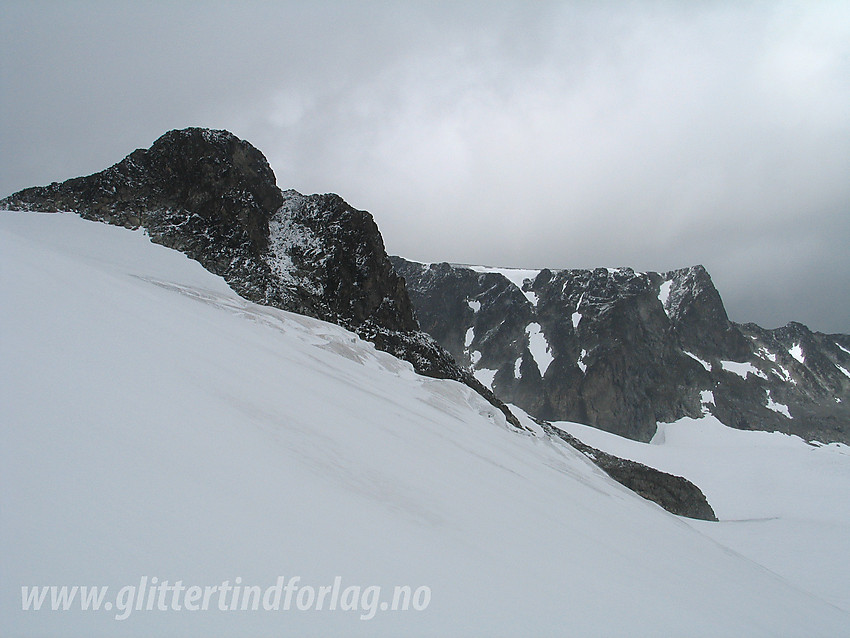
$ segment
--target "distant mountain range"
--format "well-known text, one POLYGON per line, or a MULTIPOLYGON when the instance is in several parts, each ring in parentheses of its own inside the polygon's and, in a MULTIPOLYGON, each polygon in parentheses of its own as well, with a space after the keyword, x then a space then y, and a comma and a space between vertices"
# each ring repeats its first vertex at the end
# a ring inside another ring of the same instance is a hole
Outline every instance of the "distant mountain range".
POLYGON ((701 265, 663 273, 617 269, 528 271, 437 263, 428 265, 392 257, 394 268, 404 277, 421 326, 501 398, 543 419, 576 421, 644 442, 654 435, 657 423, 711 414, 728 426, 740 429, 781 431, 824 442, 850 440, 850 336, 816 333, 796 322, 775 330, 731 322, 707 271, 701 265))

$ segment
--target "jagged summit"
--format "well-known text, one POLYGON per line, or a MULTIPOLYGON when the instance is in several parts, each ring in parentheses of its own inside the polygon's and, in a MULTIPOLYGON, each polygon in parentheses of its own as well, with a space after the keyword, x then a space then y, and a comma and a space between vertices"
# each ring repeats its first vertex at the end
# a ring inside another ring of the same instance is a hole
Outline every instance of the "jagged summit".
POLYGON ((668 294, 663 304, 665 312, 676 329, 683 344, 697 354, 722 350, 735 359, 746 356, 748 352, 746 341, 734 328, 728 317, 721 297, 704 266, 698 265, 663 273, 659 291, 666 289, 668 294))
POLYGON ((518 270, 444 264, 421 264, 393 257, 394 266, 405 278, 421 326, 501 398, 542 419, 576 421, 640 440, 650 440, 658 423, 712 414, 728 425, 742 429, 776 430, 827 441, 850 441, 850 336, 814 334, 800 323, 767 331, 753 324, 739 325, 729 320, 720 295, 705 268, 700 265, 664 272, 638 272, 628 268, 518 270))
POLYGON ((148 149, 138 149, 107 170, 43 187, 27 188, 0 201, 0 206, 16 211, 73 211, 85 218, 133 228, 144 227, 153 241, 181 251, 227 281, 234 290, 247 299, 343 325, 375 343, 380 348, 411 362, 421 374, 458 380, 476 389, 502 410, 513 425, 521 427, 509 410, 426 334, 420 332, 406 288, 389 261, 378 228, 369 212, 354 209, 336 194, 304 195, 291 190, 281 191, 265 156, 249 143, 226 131, 191 128, 167 132, 148 149))

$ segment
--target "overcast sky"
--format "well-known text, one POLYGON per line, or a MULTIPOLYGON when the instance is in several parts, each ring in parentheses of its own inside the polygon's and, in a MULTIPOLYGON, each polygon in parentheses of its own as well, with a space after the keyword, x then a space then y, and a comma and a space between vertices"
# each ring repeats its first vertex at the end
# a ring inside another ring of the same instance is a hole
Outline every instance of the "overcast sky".
POLYGON ((835 2, 442 2, 164 2, 0 1, 0 195, 101 170, 170 129, 196 125, 229 129, 267 154, 280 186, 305 192, 335 192, 374 215, 390 252, 414 259, 522 267, 585 268, 628 265, 641 270, 664 270, 702 263, 709 269, 733 320, 775 327, 797 319, 820 331, 850 333, 850 2, 835 2))

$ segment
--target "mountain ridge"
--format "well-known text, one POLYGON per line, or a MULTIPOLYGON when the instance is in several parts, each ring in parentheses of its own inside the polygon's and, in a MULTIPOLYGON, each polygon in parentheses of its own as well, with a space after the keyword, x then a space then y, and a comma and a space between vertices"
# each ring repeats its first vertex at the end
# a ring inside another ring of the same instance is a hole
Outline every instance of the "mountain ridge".
POLYGON ((850 435, 850 336, 824 335, 795 322, 774 330, 730 321, 708 271, 701 265, 664 272, 640 272, 627 268, 521 270, 442 263, 423 264, 392 256, 394 267, 404 277, 422 327, 502 398, 541 419, 578 421, 638 440, 649 441, 657 424, 710 413, 731 427, 787 432, 809 439, 847 442, 850 435))
POLYGON ((225 280, 238 294, 252 301, 336 323, 374 343, 380 349, 412 363, 417 373, 464 382, 501 410, 516 429, 523 427, 503 401, 515 404, 541 420, 576 420, 643 441, 651 439, 657 423, 711 414, 733 428, 774 430, 827 441, 847 441, 850 419, 850 336, 816 334, 797 322, 776 330, 731 322, 707 271, 701 265, 662 273, 637 272, 629 268, 582 270, 523 270, 437 264, 428 267, 387 255, 379 229, 368 212, 355 209, 336 194, 308 195, 281 189, 263 153, 227 131, 190 128, 166 132, 147 149, 137 149, 115 165, 92 175, 22 190, 0 201, 11 210, 74 211, 84 218, 147 231, 152 241, 179 250, 225 280))
POLYGON ((111 167, 88 176, 21 190, 1 200, 0 205, 11 210, 53 212, 62 210, 76 212, 84 218, 130 228, 144 228, 153 241, 184 253, 224 280, 245 299, 335 323, 352 330, 385 351, 412 363, 419 374, 456 380, 468 385, 502 411, 514 428, 523 429, 518 420, 495 395, 452 359, 433 339, 420 330, 404 284, 391 265, 379 231, 370 213, 353 208, 336 194, 302 195, 294 191, 282 191, 263 153, 227 131, 194 127, 166 132, 147 149, 137 149, 111 167))

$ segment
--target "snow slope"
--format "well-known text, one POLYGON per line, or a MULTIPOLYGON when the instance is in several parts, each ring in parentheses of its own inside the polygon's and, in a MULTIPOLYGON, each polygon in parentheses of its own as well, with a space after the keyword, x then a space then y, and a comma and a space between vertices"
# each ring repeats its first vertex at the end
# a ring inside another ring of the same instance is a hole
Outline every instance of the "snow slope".
POLYGON ((698 420, 685 418, 675 423, 660 423, 658 432, 650 443, 640 443, 579 424, 560 423, 556 425, 598 449, 685 477, 700 486, 721 522, 705 525, 697 521, 690 522, 703 533, 850 613, 850 451, 850 447, 836 442, 825 446, 808 444, 798 437, 777 433, 736 430, 725 426, 709 414, 698 420))
MULTIPOLYGON (((703 636, 850 635, 850 614, 793 577, 775 574, 740 553, 708 525, 677 518, 619 486, 571 448, 508 429, 501 414, 463 385, 418 377, 408 366, 336 326, 248 303, 196 263, 133 232, 64 215, 0 213, 0 491, 1 501, 0 627, 4 636, 279 636, 283 635, 588 636, 703 636), (207 586, 238 578, 245 584, 272 585, 280 575, 321 587, 339 576, 347 584, 429 586, 433 597, 424 611, 380 611, 369 621, 357 611, 135 611, 123 622, 111 611, 21 611, 22 585, 108 585, 116 590, 145 576, 207 586)), ((759 517, 764 511, 738 512, 718 506, 720 517, 759 517)), ((822 494, 812 506, 817 511, 832 500, 822 494)))

